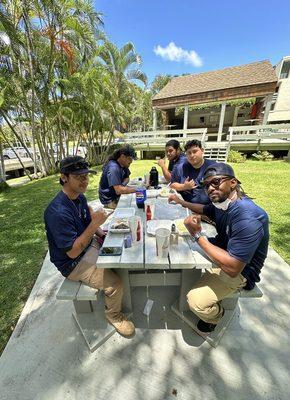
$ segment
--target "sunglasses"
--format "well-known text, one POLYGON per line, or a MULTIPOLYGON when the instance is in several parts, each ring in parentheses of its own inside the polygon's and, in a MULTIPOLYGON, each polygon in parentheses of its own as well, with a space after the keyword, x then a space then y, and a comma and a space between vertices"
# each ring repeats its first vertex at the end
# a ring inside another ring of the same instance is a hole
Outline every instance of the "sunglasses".
POLYGON ((202 185, 203 188, 207 191, 209 188, 211 186, 216 189, 220 188, 219 187, 224 181, 232 179, 231 177, 222 177, 218 178, 216 178, 212 179, 210 182, 204 182, 202 185))

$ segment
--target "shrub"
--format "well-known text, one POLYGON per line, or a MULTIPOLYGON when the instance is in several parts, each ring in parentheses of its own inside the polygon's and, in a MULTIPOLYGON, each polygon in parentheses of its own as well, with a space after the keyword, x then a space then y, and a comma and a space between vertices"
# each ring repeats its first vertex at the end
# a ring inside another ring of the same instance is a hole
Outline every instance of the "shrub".
POLYGON ((230 150, 227 161, 231 163, 244 163, 246 160, 246 156, 241 153, 238 151, 234 150, 230 150))
POLYGON ((267 151, 258 151, 258 152, 253 154, 252 157, 253 157, 257 160, 262 161, 271 161, 274 157, 274 155, 267 151))

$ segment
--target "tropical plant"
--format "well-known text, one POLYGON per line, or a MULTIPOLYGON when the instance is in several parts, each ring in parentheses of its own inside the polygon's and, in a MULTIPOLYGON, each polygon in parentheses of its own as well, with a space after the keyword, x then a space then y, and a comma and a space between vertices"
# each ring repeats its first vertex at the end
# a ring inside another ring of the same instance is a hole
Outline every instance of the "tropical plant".
POLYGON ((256 153, 252 154, 252 157, 259 161, 271 161, 274 157, 274 155, 267 151, 259 151, 256 153))
POLYGON ((231 163, 244 163, 246 160, 246 156, 241 153, 238 151, 234 150, 230 150, 229 153, 227 161, 231 163))

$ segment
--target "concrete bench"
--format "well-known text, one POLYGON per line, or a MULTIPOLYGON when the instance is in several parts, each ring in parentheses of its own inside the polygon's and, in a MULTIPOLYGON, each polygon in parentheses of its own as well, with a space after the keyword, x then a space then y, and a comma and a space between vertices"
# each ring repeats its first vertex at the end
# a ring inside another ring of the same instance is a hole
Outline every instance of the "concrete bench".
POLYGON ((238 289, 238 290, 230 295, 225 299, 222 302, 223 307, 226 309, 233 309, 237 306, 238 299, 243 298, 261 298, 263 295, 262 291, 259 289, 257 285, 255 285, 255 287, 251 290, 238 289))
POLYGON ((69 300, 73 302, 74 308, 73 316, 91 352, 92 352, 104 343, 116 331, 114 327, 108 323, 105 317, 104 310, 105 308, 103 296, 101 292, 82 283, 69 280, 70 279, 64 279, 56 295, 57 300, 69 300))
POLYGON ((240 289, 230 295, 226 299, 222 300, 222 305, 225 309, 225 313, 220 323, 213 332, 209 333, 210 334, 200 332, 197 328, 197 323, 199 319, 194 313, 187 309, 182 312, 178 305, 178 301, 173 304, 171 308, 174 313, 178 315, 194 330, 208 342, 211 346, 215 348, 219 343, 226 331, 237 309, 237 303, 240 298, 260 298, 264 295, 257 285, 251 290, 249 292, 248 290, 240 289))

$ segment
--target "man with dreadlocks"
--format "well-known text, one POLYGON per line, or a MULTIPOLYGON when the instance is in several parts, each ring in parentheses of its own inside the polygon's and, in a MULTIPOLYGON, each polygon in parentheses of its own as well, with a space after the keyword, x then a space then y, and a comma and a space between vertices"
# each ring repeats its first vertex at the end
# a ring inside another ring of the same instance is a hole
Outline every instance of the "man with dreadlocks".
POLYGON ((127 186, 129 180, 130 172, 129 167, 134 159, 136 159, 136 154, 133 147, 126 145, 114 151, 114 152, 109 158, 103 167, 103 172, 100 180, 99 191, 99 197, 102 204, 109 208, 115 209, 118 203, 119 198, 123 194, 135 193, 136 192, 135 188, 127 186))
POLYGON ((236 178, 232 167, 224 163, 216 163, 206 169, 202 184, 211 202, 209 205, 193 204, 180 199, 175 195, 169 196, 169 201, 174 201, 192 210, 195 214, 191 215, 185 219, 184 224, 194 240, 214 263, 216 267, 206 271, 198 282, 186 295, 190 310, 200 318, 196 327, 202 332, 212 332, 225 313, 220 301, 240 288, 250 290, 254 288, 256 282, 260 281, 260 272, 267 255, 269 236, 268 217, 265 211, 255 204, 243 191, 240 186, 241 182, 236 178), (217 237, 207 239, 201 233, 201 215, 205 215, 216 223, 217 237))

